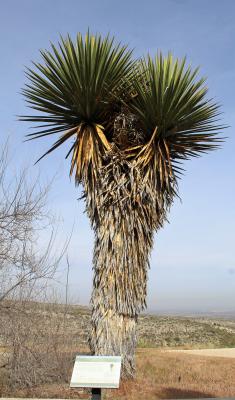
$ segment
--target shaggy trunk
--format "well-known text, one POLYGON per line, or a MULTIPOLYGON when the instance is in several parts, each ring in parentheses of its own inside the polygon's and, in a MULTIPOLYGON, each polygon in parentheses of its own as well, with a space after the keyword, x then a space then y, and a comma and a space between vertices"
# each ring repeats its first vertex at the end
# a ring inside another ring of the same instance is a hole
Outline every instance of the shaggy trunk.
POLYGON ((135 369, 134 360, 134 355, 136 344, 136 329, 137 315, 145 304, 148 261, 148 250, 141 254, 139 243, 141 226, 137 235, 139 219, 134 209, 132 215, 121 213, 117 203, 106 210, 106 217, 97 230, 97 237, 95 242, 94 261, 94 277, 92 299, 92 317, 91 348, 95 354, 110 355, 121 355, 123 362, 122 375, 128 377, 132 377, 135 369))
POLYGON ((122 355, 122 376, 133 377, 135 369, 134 356, 136 345, 136 325, 138 314, 146 307, 146 297, 147 275, 149 264, 149 257, 153 242, 153 232, 161 226, 165 213, 164 199, 158 197, 155 189, 156 183, 151 175, 143 173, 144 169, 139 167, 135 162, 128 162, 121 151, 114 145, 106 155, 103 166, 100 170, 94 187, 84 185, 88 213, 95 233, 95 242, 93 262, 94 276, 91 302, 92 308, 92 327, 90 335, 90 347, 93 354, 100 355, 122 355))
MULTIPOLYGON (((134 375, 135 369, 134 355, 136 346, 136 318, 125 315, 119 314, 113 310, 110 310, 101 312, 101 309, 97 309, 94 306, 92 316, 91 349, 94 354, 99 355, 122 355, 122 376, 131 378, 134 375)), ((94 296, 93 297, 92 301, 95 301, 94 296)))

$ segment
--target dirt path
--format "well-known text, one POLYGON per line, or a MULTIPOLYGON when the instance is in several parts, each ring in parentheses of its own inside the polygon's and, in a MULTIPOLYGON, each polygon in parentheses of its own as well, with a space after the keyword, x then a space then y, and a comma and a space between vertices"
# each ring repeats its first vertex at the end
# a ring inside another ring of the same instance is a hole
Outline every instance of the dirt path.
POLYGON ((197 355, 204 356, 220 357, 231 358, 235 358, 235 348, 222 348, 220 349, 208 349, 188 350, 169 350, 169 352, 179 352, 187 354, 197 355))

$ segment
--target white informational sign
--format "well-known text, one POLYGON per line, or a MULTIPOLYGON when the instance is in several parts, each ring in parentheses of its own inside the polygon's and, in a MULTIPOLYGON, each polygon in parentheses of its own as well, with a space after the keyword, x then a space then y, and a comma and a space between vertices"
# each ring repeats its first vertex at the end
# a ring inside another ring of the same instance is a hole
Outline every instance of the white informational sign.
POLYGON ((118 388, 119 386, 121 367, 121 356, 77 356, 75 362, 71 380, 70 387, 78 387, 101 388, 118 388))

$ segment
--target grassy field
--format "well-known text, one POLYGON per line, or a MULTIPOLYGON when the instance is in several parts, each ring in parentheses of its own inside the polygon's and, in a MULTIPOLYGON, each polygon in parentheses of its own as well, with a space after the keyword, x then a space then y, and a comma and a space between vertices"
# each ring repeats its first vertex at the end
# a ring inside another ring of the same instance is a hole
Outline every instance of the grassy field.
MULTIPOLYGON (((197 398, 214 397, 235 397, 235 359, 218 358, 187 355, 183 354, 169 353, 155 349, 138 349, 137 354, 137 375, 135 381, 122 382, 120 389, 104 391, 104 399, 111 400, 121 399, 124 400, 133 400, 137 398, 148 400, 159 399, 197 398)), ((16 390, 13 392, 6 389, 1 393, 2 397, 6 396, 19 397, 71 398, 89 398, 89 393, 79 390, 73 389, 69 389, 68 384, 61 382, 48 385, 41 385, 34 387, 16 390)))
POLYGON ((137 380, 131 383, 123 383, 120 389, 117 393, 108 393, 106 397, 129 400, 139 398, 143 398, 149 400, 156 399, 193 398, 208 397, 230 397, 235 396, 235 359, 222 359, 163 352, 156 349, 139 349, 137 355, 137 380))
MULTIPOLYGON (((235 358, 223 358, 172 352, 167 350, 178 349, 220 348, 235 347, 235 321, 213 318, 160 317, 156 316, 144 315, 140 317, 138 328, 137 373, 135 381, 122 382, 119 390, 104 391, 104 398, 108 400, 115 399, 130 400, 142 397, 147 400, 159 399, 214 397, 235 397, 235 358)), ((29 365, 22 364, 28 374, 35 367, 35 383, 22 380, 23 384, 11 384, 7 368, 0 368, 0 397, 80 398, 89 398, 89 392, 81 390, 69 389, 69 383, 73 362, 73 358, 76 353, 89 352, 86 343, 89 326, 90 311, 87 307, 70 306, 65 315, 63 306, 53 306, 53 311, 51 305, 29 304, 24 310, 24 314, 32 330, 30 341, 26 335, 21 361, 28 355, 26 347, 33 349, 36 363, 32 363, 32 359, 28 358, 29 365), (48 369, 44 371, 37 367, 39 363, 49 365, 48 369), (43 376, 50 377, 47 381, 43 381, 43 376), (50 354, 50 344, 55 348, 50 354), (49 345, 48 350, 44 351, 44 345, 49 345), (33 340, 37 332, 36 342, 33 340), (39 338, 43 334, 43 341, 39 338), (41 357, 45 354, 46 358, 41 357)), ((11 348, 7 347, 2 335, 1 342, 3 352, 7 350, 11 354, 11 348)), ((6 316, 0 315, 1 325, 6 324, 6 316)), ((27 326, 23 333, 29 330, 27 326)), ((22 322, 20 326, 25 326, 22 322)))

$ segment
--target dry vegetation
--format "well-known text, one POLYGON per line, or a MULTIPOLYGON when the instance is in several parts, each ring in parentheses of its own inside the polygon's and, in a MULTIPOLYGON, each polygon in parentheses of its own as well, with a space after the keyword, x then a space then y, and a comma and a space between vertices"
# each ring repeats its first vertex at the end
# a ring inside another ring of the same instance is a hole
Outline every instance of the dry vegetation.
POLYGON ((158 347, 195 348, 210 348, 231 347, 235 347, 235 320, 229 320, 214 318, 202 317, 204 318, 174 317, 150 316, 146 315, 141 317, 138 329, 139 339, 139 347, 158 347))
POLYGON ((28 168, 11 169, 8 141, 0 147, 0 388, 7 387, 12 390, 19 387, 31 387, 42 383, 66 379, 67 374, 65 358, 65 350, 61 353, 59 346, 63 332, 60 315, 55 318, 48 317, 54 314, 53 306, 50 306, 50 312, 45 314, 43 309, 31 301, 36 298, 45 300, 48 293, 49 282, 54 279, 57 267, 67 248, 67 243, 59 250, 54 248, 56 233, 56 227, 54 218, 47 208, 47 196, 51 185, 41 186, 39 177, 31 178, 28 168), (40 242, 40 232, 43 237, 45 245, 40 242))
POLYGON ((230 397, 235 396, 235 383, 234 379, 235 373, 235 359, 223 359, 195 356, 164 352, 157 349, 139 349, 137 355, 137 378, 134 382, 123 383, 117 392, 107 393, 107 398, 129 400, 140 398, 144 398, 149 400, 156 399, 190 398, 211 397, 230 397))
MULTIPOLYGON (((235 396, 235 359, 205 357, 175 353, 168 353, 163 349, 177 348, 226 347, 230 344, 235 343, 235 322, 221 319, 162 317, 143 315, 139 320, 139 347, 137 353, 137 375, 136 380, 122 383, 120 389, 116 391, 108 391, 103 395, 108 399, 133 399, 137 397, 143 397, 147 399, 168 398, 224 397, 235 396)), ((82 390, 69 390, 69 382, 75 354, 89 352, 86 342, 90 324, 90 311, 87 307, 70 306, 66 309, 64 305, 31 303, 24 302, 16 307, 11 307, 12 311, 0 312, 0 319, 1 332, 2 352, 2 364, 6 366, 0 369, 0 397, 19 397, 70 398, 84 398, 89 397, 89 393, 82 390)))

